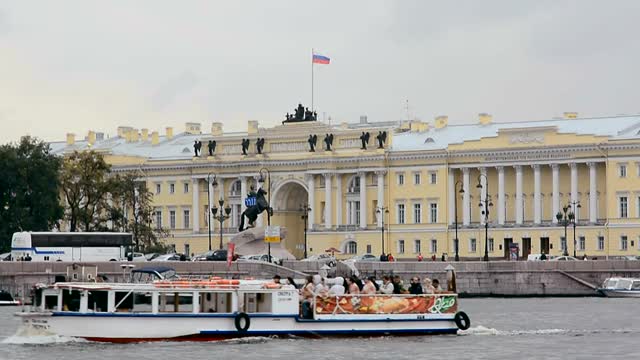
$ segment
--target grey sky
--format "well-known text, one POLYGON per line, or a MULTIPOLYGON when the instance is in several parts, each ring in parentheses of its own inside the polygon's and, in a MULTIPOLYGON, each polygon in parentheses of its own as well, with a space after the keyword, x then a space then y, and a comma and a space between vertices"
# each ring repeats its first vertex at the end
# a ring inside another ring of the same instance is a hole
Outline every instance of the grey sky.
POLYGON ((212 121, 224 121, 225 130, 245 130, 247 120, 258 120, 264 126, 276 124, 299 102, 310 104, 310 53, 312 46, 332 60, 330 65, 316 65, 316 109, 338 122, 354 122, 364 113, 372 121, 395 120, 406 117, 405 103, 408 98, 411 116, 424 120, 446 113, 452 123, 476 122, 477 112, 490 112, 498 122, 550 118, 568 110, 591 116, 640 112, 636 94, 640 73, 636 68, 640 55, 639 1, 316 1, 46 1, 4 0, 0 4, 0 142, 14 141, 27 133, 50 140, 63 140, 67 131, 83 137, 89 129, 113 134, 119 124, 162 131, 168 125, 182 132, 184 121, 202 122, 206 130, 212 121))

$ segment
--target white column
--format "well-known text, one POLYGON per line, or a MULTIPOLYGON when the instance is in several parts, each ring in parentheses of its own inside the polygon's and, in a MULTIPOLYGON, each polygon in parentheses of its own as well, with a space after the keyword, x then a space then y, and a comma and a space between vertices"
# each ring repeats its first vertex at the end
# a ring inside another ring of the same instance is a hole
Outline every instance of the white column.
POLYGON ((532 165, 534 172, 534 224, 540 224, 542 219, 541 206, 541 175, 540 166, 536 164, 532 165))
POLYGON ((450 168, 448 172, 448 211, 449 215, 448 218, 448 224, 451 225, 454 223, 455 213, 454 214, 455 208, 455 202, 454 204, 456 194, 455 183, 455 169, 450 168))
POLYGON ((311 209, 308 214, 308 229, 313 229, 314 220, 315 218, 314 214, 315 214, 314 210, 315 206, 315 182, 313 174, 307 174, 306 176, 308 192, 308 204, 311 209))
POLYGON ((199 201, 199 179, 195 178, 192 181, 192 213, 193 233, 198 233, 200 226, 199 222, 200 218, 199 213, 200 208, 199 201))
POLYGON ((360 178, 360 227, 364 229, 367 227, 367 201, 366 194, 367 190, 366 183, 366 172, 359 172, 358 174, 360 178))
POLYGON ((463 197, 463 209, 462 207, 463 215, 463 225, 470 225, 470 198, 469 175, 469 168, 463 168, 463 186, 464 190, 463 197))
POLYGON ((247 180, 246 176, 240 176, 239 178, 241 182, 241 210, 243 213, 246 208, 245 204, 244 202, 247 196, 247 180))
POLYGON ((571 202, 575 202, 578 201, 578 180, 577 163, 572 163, 568 166, 570 166, 571 172, 571 202))
POLYGON ((551 164, 552 172, 552 223, 558 223, 556 216, 559 211, 559 164, 551 164))
POLYGON ((593 223, 597 222, 597 178, 596 174, 597 167, 596 163, 592 162, 588 163, 589 167, 590 188, 589 201, 589 222, 593 223))
POLYGON ((343 202, 342 193, 342 174, 337 173, 335 176, 336 184, 336 193, 335 197, 336 209, 336 227, 338 227, 342 225, 342 206, 343 202))
MULTIPOLYGON (((481 188, 480 191, 480 201, 477 203, 480 204, 480 203, 484 204, 484 200, 486 199, 487 193, 487 171, 485 167, 480 167, 482 168, 479 168, 481 176, 479 177, 480 181, 481 188)), ((484 209, 485 211, 484 206, 480 206, 478 207, 479 211, 479 215, 480 223, 483 224, 485 223, 485 216, 483 215, 484 209)))
POLYGON ((498 168, 497 166, 498 174, 498 223, 503 226, 505 222, 505 192, 504 171, 504 167, 500 166, 498 168))
POLYGON ((380 228, 382 227, 382 222, 384 214, 384 210, 381 209, 384 207, 384 183, 385 171, 376 171, 377 177, 377 203, 378 209, 375 210, 380 209, 380 213, 376 211, 377 217, 377 227, 380 228))
POLYGON ((523 224, 523 187, 522 166, 516 165, 514 167, 516 171, 516 224, 523 224))
POLYGON ((325 185, 325 229, 331 229, 332 225, 332 174, 328 173, 324 173, 325 185))

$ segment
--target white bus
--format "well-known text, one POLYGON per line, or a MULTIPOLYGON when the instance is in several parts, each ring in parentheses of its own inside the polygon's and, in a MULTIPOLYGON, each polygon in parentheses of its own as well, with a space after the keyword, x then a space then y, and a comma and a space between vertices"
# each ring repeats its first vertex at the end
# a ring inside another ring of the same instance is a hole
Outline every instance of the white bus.
POLYGON ((86 232, 17 232, 13 234, 11 247, 12 260, 49 261, 82 261, 86 262, 107 261, 121 261, 126 260, 126 253, 132 245, 132 233, 86 232))

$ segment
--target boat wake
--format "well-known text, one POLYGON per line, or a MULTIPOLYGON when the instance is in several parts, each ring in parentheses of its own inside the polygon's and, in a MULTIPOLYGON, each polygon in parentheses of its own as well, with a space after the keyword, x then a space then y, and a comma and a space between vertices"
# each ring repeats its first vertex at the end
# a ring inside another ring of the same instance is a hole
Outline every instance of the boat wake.
POLYGON ((616 333, 628 333, 639 332, 634 330, 614 329, 586 329, 582 330, 576 329, 542 329, 520 330, 500 330, 479 325, 479 326, 472 327, 465 331, 459 331, 458 335, 466 336, 470 335, 491 336, 506 336, 537 335, 549 335, 564 334, 578 336, 589 334, 616 333))
POLYGON ((84 342, 88 342, 87 340, 79 338, 67 337, 52 334, 45 331, 35 329, 31 327, 20 327, 15 334, 2 340, 1 344, 33 345, 54 344, 84 342))

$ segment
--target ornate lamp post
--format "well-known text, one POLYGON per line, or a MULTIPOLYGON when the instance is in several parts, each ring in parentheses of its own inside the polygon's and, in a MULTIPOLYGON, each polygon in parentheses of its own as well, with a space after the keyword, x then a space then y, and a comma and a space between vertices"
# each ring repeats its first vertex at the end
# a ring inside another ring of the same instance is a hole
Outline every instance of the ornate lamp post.
POLYGON ((488 222, 490 212, 489 208, 493 206, 489 193, 488 188, 489 188, 488 183, 488 177, 484 174, 480 174, 478 177, 478 183, 476 188, 481 189, 484 187, 481 183, 481 178, 484 177, 485 181, 486 190, 484 199, 481 198, 479 205, 482 209, 483 207, 482 214, 484 216, 485 234, 485 250, 484 254, 483 261, 489 261, 488 248, 488 222))
POLYGON ((215 174, 213 177, 213 183, 211 180, 211 173, 207 174, 207 187, 208 203, 208 207, 209 211, 207 211, 208 217, 207 221, 208 229, 208 248, 210 252, 212 249, 211 226, 211 213, 213 210, 211 207, 211 203, 210 188, 211 186, 215 187, 218 185, 215 174))
MULTIPOLYGON (((264 185, 265 181, 265 173, 266 175, 266 181, 268 182, 267 189, 268 202, 267 215, 267 224, 269 228, 271 224, 271 217, 273 213, 273 210, 271 206, 271 192, 270 185, 271 187, 270 175, 270 171, 266 168, 261 168, 259 171, 259 177, 258 182, 264 185)), ((268 246, 268 260, 271 264, 271 247, 269 241, 268 246)))
POLYGON ((571 205, 566 205, 562 207, 562 211, 556 214, 556 218, 560 224, 564 227, 564 233, 565 245, 563 255, 565 256, 569 256, 567 242, 567 228, 569 224, 574 223, 574 253, 575 251, 575 215, 571 209, 571 205))
POLYGON ((388 207, 380 206, 376 208, 376 213, 380 214, 381 220, 381 239, 382 253, 385 253, 384 240, 384 233, 385 229, 384 222, 385 215, 389 213, 388 207))
POLYGON ((220 208, 220 214, 217 216, 218 208, 214 206, 211 211, 215 220, 219 221, 220 225, 220 238, 219 249, 223 249, 223 225, 224 221, 230 218, 231 209, 228 204, 225 208, 224 205, 225 202, 223 198, 218 201, 220 208), (224 214, 223 211, 223 206, 224 208, 224 214))
POLYGON ((307 223, 309 215, 308 216, 310 210, 312 210, 307 203, 303 205, 301 205, 300 210, 304 213, 301 217, 302 220, 303 218, 304 226, 304 258, 306 259, 308 255, 307 252, 307 223))
POLYGON ((576 215, 574 214, 577 214, 576 209, 577 208, 581 208, 580 202, 578 201, 572 201, 571 200, 570 205, 572 205, 573 211, 574 216, 572 220, 573 230, 573 256, 575 259, 576 255, 576 224, 578 220, 576 215))
MULTIPOLYGON (((454 212, 455 236, 454 240, 455 252, 455 260, 456 262, 460 260, 459 255, 459 249, 458 228, 457 205, 457 193, 456 195, 454 191, 454 212)), ((464 194, 465 190, 464 190, 462 181, 458 180, 454 185, 454 189, 457 190, 459 185, 460 189, 457 192, 461 193, 459 194, 464 194)))

